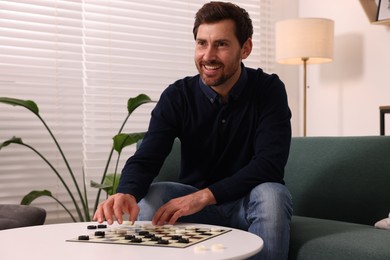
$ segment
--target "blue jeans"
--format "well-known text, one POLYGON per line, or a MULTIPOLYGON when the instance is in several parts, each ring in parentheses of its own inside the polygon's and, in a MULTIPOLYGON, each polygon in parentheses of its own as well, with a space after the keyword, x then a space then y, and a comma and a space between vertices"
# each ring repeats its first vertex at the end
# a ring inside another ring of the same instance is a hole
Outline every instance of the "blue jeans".
MULTIPOLYGON (((292 212, 292 203, 291 196, 287 188, 281 184, 268 182, 261 184, 256 187, 246 196, 238 200, 216 205, 208 206, 201 211, 192 215, 183 217, 179 219, 180 222, 209 224, 214 225, 226 226, 248 231, 261 237, 265 243, 262 252, 250 259, 276 259, 278 260, 287 259, 288 254, 290 231, 290 224, 292 212)), ((140 210, 138 220, 151 220, 158 208, 170 200, 174 198, 186 195, 198 190, 191 186, 170 182, 160 182, 152 184, 147 195, 139 202, 140 210)))

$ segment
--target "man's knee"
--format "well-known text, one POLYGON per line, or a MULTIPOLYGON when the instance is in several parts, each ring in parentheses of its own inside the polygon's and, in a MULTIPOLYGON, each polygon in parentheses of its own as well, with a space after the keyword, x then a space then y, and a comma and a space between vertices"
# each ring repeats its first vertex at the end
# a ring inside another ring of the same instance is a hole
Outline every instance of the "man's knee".
POLYGON ((289 191, 285 185, 279 183, 267 182, 268 183, 263 183, 257 186, 251 191, 249 199, 250 202, 262 207, 266 211, 270 213, 274 212, 278 215, 280 210, 287 210, 287 214, 292 214, 292 200, 291 195, 289 191))

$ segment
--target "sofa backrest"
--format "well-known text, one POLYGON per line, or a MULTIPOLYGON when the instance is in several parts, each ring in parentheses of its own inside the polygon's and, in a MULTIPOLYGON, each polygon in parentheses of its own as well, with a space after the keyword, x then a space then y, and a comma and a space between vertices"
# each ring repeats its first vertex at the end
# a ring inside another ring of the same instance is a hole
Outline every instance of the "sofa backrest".
MULTIPOLYGON (((176 138, 172 147, 172 149, 170 153, 165 160, 164 163, 161 168, 159 174, 154 180, 154 182, 165 181, 177 181, 178 179, 179 174, 180 170, 181 154, 181 148, 179 139, 176 138)), ((142 141, 143 140, 141 140, 137 142, 137 148, 139 147, 142 141)))
POLYGON ((363 224, 373 225, 375 222, 388 216, 390 209, 390 136, 367 136, 363 137, 297 137, 292 140, 289 159, 285 171, 285 178, 286 184, 293 196, 294 215, 338 220, 363 224))

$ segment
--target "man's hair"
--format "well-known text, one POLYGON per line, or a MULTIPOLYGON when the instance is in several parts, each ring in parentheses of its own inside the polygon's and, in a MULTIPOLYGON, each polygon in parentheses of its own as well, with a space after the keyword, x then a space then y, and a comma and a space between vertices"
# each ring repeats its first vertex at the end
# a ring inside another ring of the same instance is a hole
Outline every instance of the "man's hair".
POLYGON ((193 31, 194 39, 196 39, 198 29, 201 24, 208 23, 215 23, 220 21, 229 19, 234 21, 235 25, 235 34, 241 46, 241 48, 248 38, 251 38, 253 33, 253 27, 252 22, 246 10, 234 4, 226 2, 210 2, 203 5, 202 9, 199 9, 195 16, 193 31))

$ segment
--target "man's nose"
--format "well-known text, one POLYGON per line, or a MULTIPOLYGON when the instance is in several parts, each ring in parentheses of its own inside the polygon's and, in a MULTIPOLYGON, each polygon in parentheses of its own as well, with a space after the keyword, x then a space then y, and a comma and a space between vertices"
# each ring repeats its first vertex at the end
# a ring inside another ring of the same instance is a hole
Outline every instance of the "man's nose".
POLYGON ((204 58, 206 60, 215 60, 216 58, 216 52, 217 54, 216 48, 212 46, 208 46, 205 50, 203 59, 204 58))

